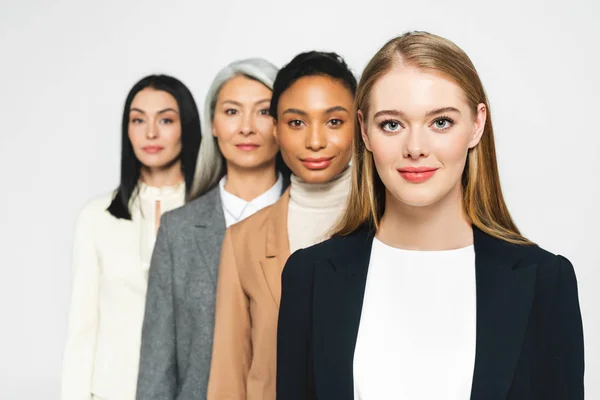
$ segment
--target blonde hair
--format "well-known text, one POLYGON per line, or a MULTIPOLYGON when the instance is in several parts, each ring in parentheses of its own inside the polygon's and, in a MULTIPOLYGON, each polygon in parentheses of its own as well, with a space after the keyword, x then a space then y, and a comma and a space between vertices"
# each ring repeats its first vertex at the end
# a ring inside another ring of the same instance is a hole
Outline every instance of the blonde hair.
MULTIPOLYGON (((387 42, 369 62, 362 75, 357 89, 355 109, 364 115, 368 114, 371 91, 377 81, 399 63, 421 69, 437 71, 454 80, 464 91, 467 101, 476 116, 478 104, 484 103, 487 110, 487 116, 482 137, 478 145, 468 151, 466 164, 462 175, 463 203, 464 210, 473 225, 491 236, 516 244, 532 244, 522 236, 511 218, 502 194, 496 159, 493 130, 489 103, 482 84, 473 64, 465 52, 452 42, 441 37, 424 32, 410 32, 387 42)), ((385 209, 385 188, 374 166, 373 156, 367 149, 361 137, 360 125, 357 119, 355 131, 354 143, 352 189, 346 210, 334 231, 334 235, 347 235, 366 225, 377 229, 385 209)))

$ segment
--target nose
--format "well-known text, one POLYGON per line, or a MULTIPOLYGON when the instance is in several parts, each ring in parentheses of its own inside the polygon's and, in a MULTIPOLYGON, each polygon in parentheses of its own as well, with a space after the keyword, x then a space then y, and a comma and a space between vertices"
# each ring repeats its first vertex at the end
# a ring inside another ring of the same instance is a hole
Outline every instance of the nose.
POLYGON ((250 113, 244 113, 241 120, 240 130, 240 134, 247 136, 254 134, 256 132, 254 116, 250 113))
POLYGON ((307 135, 305 144, 306 148, 313 151, 317 151, 327 147, 327 136, 324 127, 320 126, 319 124, 315 124, 309 131, 307 135))
POLYGON ((158 123, 159 122, 155 121, 147 125, 146 134, 146 138, 149 139, 154 139, 158 137, 159 128, 158 127, 158 123))
POLYGON ((421 157, 427 157, 429 153, 425 132, 423 132, 419 129, 408 129, 407 136, 404 144, 403 155, 406 158, 417 159, 421 157))

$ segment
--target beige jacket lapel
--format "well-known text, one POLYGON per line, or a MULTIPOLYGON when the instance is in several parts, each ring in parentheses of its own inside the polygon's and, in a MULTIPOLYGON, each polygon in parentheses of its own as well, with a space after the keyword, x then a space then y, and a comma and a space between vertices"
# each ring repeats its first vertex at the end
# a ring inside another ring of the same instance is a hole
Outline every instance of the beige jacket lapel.
POLYGON ((271 208, 266 223, 266 239, 265 256, 261 261, 261 266, 271 294, 277 308, 279 308, 281 292, 281 274, 286 262, 290 255, 290 249, 287 224, 288 216, 288 209, 290 194, 288 188, 271 208))

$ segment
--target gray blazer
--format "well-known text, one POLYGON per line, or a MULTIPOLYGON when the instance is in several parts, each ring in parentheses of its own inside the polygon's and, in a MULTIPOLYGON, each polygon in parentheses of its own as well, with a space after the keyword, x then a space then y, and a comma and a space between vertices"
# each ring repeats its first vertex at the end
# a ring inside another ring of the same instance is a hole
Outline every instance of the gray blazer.
POLYGON ((197 199, 180 208, 163 214, 150 268, 145 314, 142 332, 141 353, 136 400, 205 400, 209 375, 215 313, 216 284, 221 247, 226 227, 218 186, 197 199))

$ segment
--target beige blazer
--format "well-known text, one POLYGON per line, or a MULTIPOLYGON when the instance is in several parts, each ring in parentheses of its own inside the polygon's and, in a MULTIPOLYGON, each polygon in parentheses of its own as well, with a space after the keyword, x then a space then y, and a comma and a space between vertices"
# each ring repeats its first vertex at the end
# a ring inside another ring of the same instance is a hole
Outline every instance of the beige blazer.
POLYGON ((208 388, 208 400, 240 399, 255 400, 274 400, 276 396, 276 344, 278 312, 281 292, 281 273, 290 254, 287 223, 289 198, 289 187, 275 204, 262 210, 245 220, 230 227, 225 234, 221 256, 217 286, 216 313, 211 370, 208 388))

